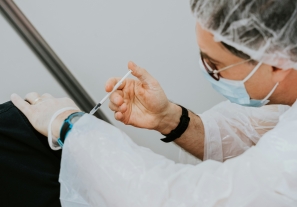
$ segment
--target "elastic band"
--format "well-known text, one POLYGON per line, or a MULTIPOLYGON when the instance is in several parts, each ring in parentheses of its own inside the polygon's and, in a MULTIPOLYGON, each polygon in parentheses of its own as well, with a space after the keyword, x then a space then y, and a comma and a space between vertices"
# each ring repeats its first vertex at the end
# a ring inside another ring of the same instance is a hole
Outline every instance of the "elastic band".
POLYGON ((253 70, 242 82, 244 82, 244 83, 254 75, 254 74, 260 67, 263 63, 261 62, 259 62, 253 70))
POLYGON ((53 121, 62 113, 69 110, 79 110, 78 108, 70 107, 65 107, 67 108, 63 108, 54 113, 53 116, 52 116, 48 126, 48 140, 49 146, 54 150, 58 150, 62 148, 59 146, 54 146, 53 143, 53 137, 57 139, 57 138, 52 135, 52 129, 51 131, 53 121))
POLYGON ((261 101, 262 103, 266 101, 267 99, 268 101, 268 99, 274 92, 278 86, 279 84, 279 82, 277 83, 276 84, 268 95, 261 101))
MULTIPOLYGON (((251 61, 253 59, 249 59, 242 61, 228 66, 218 70, 213 71, 213 73, 215 73, 216 74, 231 68, 238 65, 251 61)), ((207 63, 206 64, 210 67, 207 63)))

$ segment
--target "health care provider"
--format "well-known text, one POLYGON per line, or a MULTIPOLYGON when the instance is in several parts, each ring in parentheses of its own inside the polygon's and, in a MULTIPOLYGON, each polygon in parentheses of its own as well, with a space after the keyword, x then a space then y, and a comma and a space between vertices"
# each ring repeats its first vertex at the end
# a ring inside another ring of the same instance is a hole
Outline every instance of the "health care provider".
MULTIPOLYGON (((37 103, 30 105, 14 93, 11 98, 13 102, 28 118, 34 127, 44 135, 48 135, 50 144, 53 149, 59 149, 57 142, 64 147, 60 176, 61 190, 61 201, 63 206, 238 206, 297 206, 297 106, 297 30, 297 2, 293 0, 259 0, 255 1, 245 0, 191 0, 191 7, 197 19, 196 29, 198 45, 200 49, 202 74, 210 81, 214 88, 232 102, 224 102, 203 114, 198 116, 183 107, 169 102, 158 82, 145 70, 130 62, 128 66, 138 80, 127 79, 122 85, 110 98, 110 107, 115 113, 115 118, 124 123, 138 127, 156 130, 165 135, 165 142, 173 141, 195 156, 207 160, 198 165, 178 164, 133 143, 129 137, 114 127, 90 115, 81 113, 77 106, 68 98, 57 99, 48 94, 40 96, 35 93, 27 94, 26 99, 32 103, 37 99, 37 103), (269 103, 289 105, 289 109, 285 106, 268 106, 257 108, 269 103), (219 162, 235 156, 225 162, 219 162)), ((110 91, 119 79, 113 78, 106 83, 106 92, 110 91)))

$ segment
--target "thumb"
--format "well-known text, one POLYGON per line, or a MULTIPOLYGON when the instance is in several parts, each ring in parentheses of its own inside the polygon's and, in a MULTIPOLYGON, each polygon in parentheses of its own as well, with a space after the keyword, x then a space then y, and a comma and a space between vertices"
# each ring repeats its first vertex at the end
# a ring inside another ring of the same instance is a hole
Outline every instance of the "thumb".
POLYGON ((30 107, 31 105, 27 102, 23 100, 20 96, 16 94, 12 94, 11 96, 11 100, 14 105, 28 118, 28 117, 31 113, 31 109, 30 107))
POLYGON ((128 64, 128 68, 132 71, 132 75, 139 79, 142 83, 146 85, 150 85, 156 82, 156 80, 144 69, 136 65, 134 62, 130 61, 128 64))

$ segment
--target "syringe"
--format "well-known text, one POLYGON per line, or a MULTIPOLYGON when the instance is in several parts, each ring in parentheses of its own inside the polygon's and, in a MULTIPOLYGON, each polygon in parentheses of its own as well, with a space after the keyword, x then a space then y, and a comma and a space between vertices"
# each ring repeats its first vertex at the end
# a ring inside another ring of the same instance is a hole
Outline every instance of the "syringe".
POLYGON ((100 107, 109 97, 115 90, 117 90, 122 83, 132 72, 130 69, 129 72, 114 86, 113 90, 109 93, 94 107, 89 114, 93 115, 100 107))

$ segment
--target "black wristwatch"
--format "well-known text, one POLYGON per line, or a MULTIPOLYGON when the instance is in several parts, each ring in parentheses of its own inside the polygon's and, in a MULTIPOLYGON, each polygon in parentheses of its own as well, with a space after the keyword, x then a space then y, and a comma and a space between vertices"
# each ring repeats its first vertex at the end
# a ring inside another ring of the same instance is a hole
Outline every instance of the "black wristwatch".
POLYGON ((75 112, 70 115, 65 119, 60 131, 60 137, 57 141, 60 146, 63 147, 67 134, 72 128, 75 122, 76 122, 86 113, 84 112, 75 112))
POLYGON ((190 119, 190 117, 188 115, 188 110, 182 106, 181 105, 177 105, 180 106, 182 109, 182 114, 180 118, 180 122, 178 126, 168 134, 162 134, 167 137, 160 140, 166 143, 172 142, 173 141, 177 139, 182 136, 182 135, 187 129, 189 125, 190 119))

